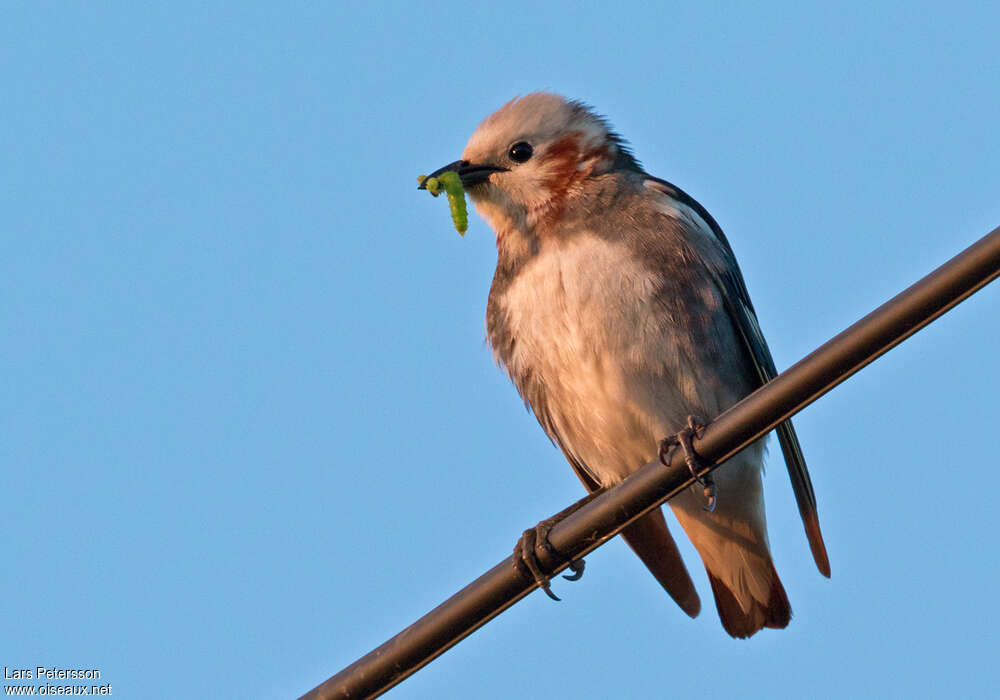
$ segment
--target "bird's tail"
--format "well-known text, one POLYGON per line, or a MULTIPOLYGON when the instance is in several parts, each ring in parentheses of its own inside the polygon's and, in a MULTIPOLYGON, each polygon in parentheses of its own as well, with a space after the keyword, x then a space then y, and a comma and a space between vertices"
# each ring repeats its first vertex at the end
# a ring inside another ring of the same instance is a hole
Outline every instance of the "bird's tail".
POLYGON ((752 595, 747 595, 738 588, 731 588, 706 567, 721 621, 724 628, 731 636, 738 638, 748 638, 764 627, 775 628, 785 628, 791 619, 791 608, 786 594, 774 567, 771 563, 766 574, 770 581, 770 585, 766 601, 761 601, 752 595))
POLYGON ((716 509, 712 512, 705 511, 701 488, 689 489, 675 498, 671 504, 682 526, 700 555, 707 571, 723 627, 732 637, 745 638, 751 636, 764 627, 783 628, 790 622, 791 610, 787 596, 773 564, 767 539, 759 466, 752 460, 740 461, 738 457, 714 473, 718 492, 716 509))

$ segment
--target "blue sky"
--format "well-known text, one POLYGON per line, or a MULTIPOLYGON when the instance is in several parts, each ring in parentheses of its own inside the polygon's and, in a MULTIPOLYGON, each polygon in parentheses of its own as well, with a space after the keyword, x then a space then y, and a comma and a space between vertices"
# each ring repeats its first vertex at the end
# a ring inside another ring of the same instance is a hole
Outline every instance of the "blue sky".
MULTIPOLYGON (((484 341, 484 308, 496 254, 492 234, 474 214, 464 240, 451 229, 446 204, 416 191, 414 176, 456 159, 477 122, 514 95, 545 87, 594 104, 628 138, 648 171, 684 187, 714 214, 732 241, 778 366, 788 365, 1000 223, 1000 54, 995 50, 999 12, 985 4, 877 3, 810 8, 797 4, 669 4, 175 3, 9 3, 0 13, 1 154, 0 454, 3 484, 0 665, 98 667, 118 698, 294 698, 394 634, 508 554, 519 532, 582 496, 582 488, 491 359, 484 341)), ((735 642, 723 633, 693 549, 681 544, 706 607, 698 620, 687 620, 620 541, 593 553, 582 582, 556 584, 562 604, 535 593, 397 688, 387 697, 881 697, 988 696, 998 687, 996 506, 1000 286, 992 285, 804 412, 795 420, 813 475, 833 570, 827 581, 813 567, 780 459, 771 457, 766 487, 772 548, 795 614, 790 628, 735 642)))

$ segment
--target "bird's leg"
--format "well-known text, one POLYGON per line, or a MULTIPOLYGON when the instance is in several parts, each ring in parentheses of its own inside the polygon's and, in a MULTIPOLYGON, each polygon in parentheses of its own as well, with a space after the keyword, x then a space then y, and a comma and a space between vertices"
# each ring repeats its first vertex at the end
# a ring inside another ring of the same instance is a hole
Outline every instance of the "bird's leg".
MULTIPOLYGON (((567 559, 553 547, 548 538, 548 534, 553 526, 602 493, 602 489, 592 493, 555 515, 526 530, 515 546, 513 554, 513 566, 523 575, 530 575, 536 583, 553 600, 561 600, 551 591, 550 582, 551 575, 544 571, 538 556, 543 552, 556 561, 563 562, 567 559)), ((569 567, 574 573, 562 577, 568 580, 573 581, 580 579, 584 573, 585 563, 583 559, 569 561, 569 567)))
POLYGON ((695 417, 688 415, 687 426, 676 434, 666 438, 660 443, 659 456, 661 462, 668 466, 670 465, 673 448, 679 445, 683 451, 686 464, 692 476, 703 488, 703 492, 707 502, 703 510, 710 512, 714 511, 717 503, 717 490, 711 475, 699 476, 699 469, 704 463, 694 450, 692 442, 694 437, 701 437, 705 427, 704 423, 695 417))

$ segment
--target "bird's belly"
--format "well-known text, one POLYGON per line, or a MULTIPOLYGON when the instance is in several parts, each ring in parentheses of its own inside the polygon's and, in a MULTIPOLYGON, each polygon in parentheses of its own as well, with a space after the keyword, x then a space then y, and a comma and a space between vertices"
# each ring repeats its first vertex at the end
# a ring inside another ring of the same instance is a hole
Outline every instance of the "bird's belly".
POLYGON ((580 236, 548 251, 543 250, 524 268, 507 289, 502 300, 505 319, 515 341, 510 357, 501 358, 508 372, 551 436, 584 465, 603 484, 615 483, 656 456, 659 440, 681 427, 689 414, 713 417, 720 409, 717 383, 697 381, 713 373, 700 362, 691 339, 672 324, 655 301, 661 280, 632 256, 624 245, 589 236, 580 236))

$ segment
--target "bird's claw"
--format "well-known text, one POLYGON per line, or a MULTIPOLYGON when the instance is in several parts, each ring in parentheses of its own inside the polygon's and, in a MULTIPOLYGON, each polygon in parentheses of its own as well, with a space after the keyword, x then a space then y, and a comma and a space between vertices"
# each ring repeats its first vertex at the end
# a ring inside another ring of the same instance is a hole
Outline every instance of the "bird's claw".
MULTIPOLYGON (((558 561, 566 561, 564 557, 552 546, 548 539, 548 532, 557 519, 551 519, 541 522, 533 528, 526 529, 515 546, 513 554, 513 561, 515 569, 524 574, 530 575, 538 586, 554 601, 562 600, 552 592, 550 582, 552 577, 544 572, 538 557, 539 550, 543 550, 552 558, 558 561)), ((563 576, 566 580, 574 581, 579 580, 584 572, 585 563, 583 559, 569 561, 569 568, 575 573, 563 576)))
MULTIPOLYGON (((552 599, 556 601, 561 600, 551 591, 550 582, 550 577, 543 572, 535 552, 539 544, 538 530, 542 528, 542 522, 537 527, 526 529, 515 546, 513 554, 513 560, 515 569, 524 574, 526 569, 537 585, 552 599)), ((542 541, 547 543, 547 529, 543 534, 542 541)))
POLYGON ((583 577, 585 566, 585 560, 580 559, 569 562, 569 567, 574 573, 570 575, 563 575, 563 578, 570 581, 576 581, 583 577))
POLYGON ((691 475, 703 488, 703 492, 706 499, 705 511, 713 512, 717 504, 717 489, 711 475, 699 476, 699 468, 704 464, 693 448, 692 441, 694 437, 701 437, 705 428, 704 423, 695 417, 689 415, 687 419, 687 426, 674 435, 668 437, 661 441, 659 448, 659 458, 662 463, 669 467, 674 447, 680 446, 683 451, 686 464, 691 475))
POLYGON ((706 504, 702 509, 708 512, 714 512, 717 502, 717 490, 715 484, 710 475, 708 475, 702 479, 703 489, 703 493, 706 499, 706 504))

